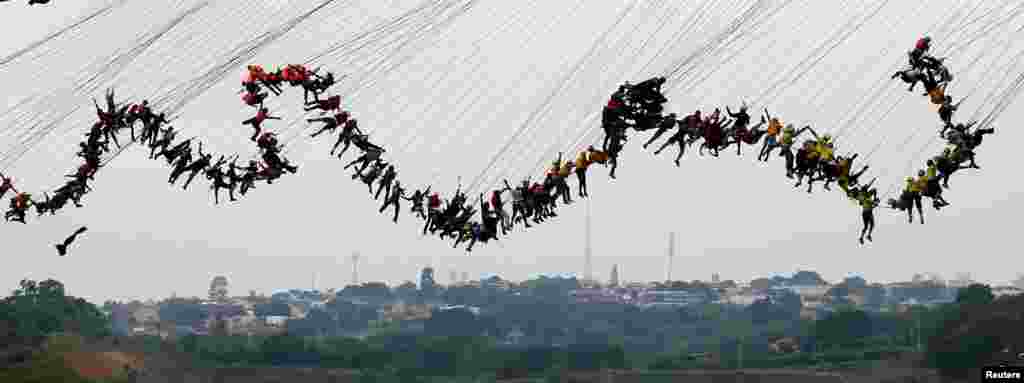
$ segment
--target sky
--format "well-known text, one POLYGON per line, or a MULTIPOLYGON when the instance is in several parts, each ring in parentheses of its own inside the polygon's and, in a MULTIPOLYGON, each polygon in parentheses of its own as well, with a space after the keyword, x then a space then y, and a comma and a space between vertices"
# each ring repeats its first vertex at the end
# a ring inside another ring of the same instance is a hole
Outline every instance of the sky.
MULTIPOLYGON (((483 187, 533 174, 561 150, 571 152, 601 138, 594 116, 617 84, 669 73, 666 111, 682 114, 749 102, 799 126, 808 124, 837 136, 839 152, 863 152, 884 192, 942 147, 935 135, 940 125, 931 104, 888 75, 903 65, 906 50, 927 30, 956 77, 948 93, 967 96, 958 117, 982 116, 995 105, 999 88, 1024 68, 1014 60, 1022 50, 1020 5, 989 1, 883 2, 795 1, 778 11, 741 24, 739 37, 711 51, 703 49, 754 1, 683 4, 657 0, 612 2, 560 1, 426 1, 474 5, 461 15, 455 6, 428 16, 423 12, 385 28, 371 28, 422 4, 415 1, 333 1, 288 31, 281 26, 323 1, 216 1, 190 15, 130 61, 130 50, 198 1, 129 1, 89 23, 0 66, 0 94, 8 101, 0 118, 0 169, 37 194, 56 185, 76 166, 75 144, 91 122, 91 97, 100 98, 108 85, 127 98, 147 97, 173 110, 173 125, 204 142, 204 149, 250 156, 255 152, 241 123, 254 112, 240 103, 237 82, 246 64, 280 65, 315 58, 312 65, 350 76, 334 88, 374 141, 387 146, 404 185, 431 185, 450 196, 458 182, 471 186, 484 169, 483 187), (251 59, 227 65, 220 82, 206 84, 195 80, 208 70, 228 62, 232 51, 266 31, 282 33, 251 59), (30 145, 22 143, 29 126, 57 121, 66 112, 69 117, 30 145), (83 89, 74 87, 103 68, 108 69, 83 89), (859 28, 850 23, 878 11, 859 28), (198 85, 196 98, 181 90, 198 85)), ((949 278, 961 271, 988 283, 1005 284, 1024 270, 1016 254, 1015 222, 1024 209, 1024 181, 1017 174, 1012 145, 1021 134, 1012 123, 1023 119, 1019 99, 992 125, 997 131, 978 151, 981 170, 956 173, 945 196, 953 205, 938 212, 926 209, 926 224, 910 224, 897 212, 879 209, 873 244, 859 246, 860 210, 835 191, 807 194, 785 178, 781 158, 758 164, 748 146, 740 158, 731 150, 717 159, 688 152, 677 169, 672 148, 657 157, 639 148, 646 134, 627 143, 615 181, 602 166, 592 168, 589 179, 591 199, 560 208, 558 218, 467 252, 419 232, 422 223, 403 213, 397 225, 376 211, 379 207, 328 152, 331 142, 307 138, 313 128, 301 122, 301 92, 290 90, 267 105, 285 119, 267 124, 287 141, 287 157, 300 165, 299 173, 258 188, 237 203, 214 206, 208 191, 168 186, 166 167, 133 147, 101 170, 84 206, 0 228, 6 262, 0 276, 13 289, 21 278, 61 280, 73 294, 99 300, 204 295, 214 275, 227 276, 233 293, 309 287, 341 287, 352 282, 352 253, 360 253, 359 280, 414 281, 422 267, 434 266, 438 281, 448 282, 449 270, 519 280, 541 273, 583 273, 586 211, 593 217, 593 274, 605 281, 616 263, 622 280, 665 280, 669 232, 677 232, 672 279, 749 279, 810 269, 835 282, 852 273, 879 282, 909 280, 915 273, 934 272, 949 278), (83 224, 90 228, 62 259, 51 246, 83 224)), ((90 0, 28 7, 20 2, 3 4, 0 25, 10 29, 0 41, 0 58, 26 46, 110 1, 90 0)))

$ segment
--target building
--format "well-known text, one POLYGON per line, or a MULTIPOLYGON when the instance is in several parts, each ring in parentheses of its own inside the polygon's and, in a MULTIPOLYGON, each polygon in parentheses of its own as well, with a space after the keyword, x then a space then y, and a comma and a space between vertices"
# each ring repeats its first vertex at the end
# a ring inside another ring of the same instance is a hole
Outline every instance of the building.
POLYGON ((584 288, 582 289, 576 289, 569 292, 570 299, 575 303, 580 304, 602 303, 617 304, 624 303, 625 300, 623 295, 629 295, 627 294, 617 294, 614 289, 584 288))
POLYGON ((678 289, 674 290, 649 290, 638 293, 637 304, 643 307, 668 306, 682 306, 693 305, 710 302, 707 292, 699 289, 678 289))
POLYGON ((284 327, 289 317, 285 316, 266 316, 264 319, 264 323, 268 326, 275 327, 284 327))
POLYGON ((1024 293, 1023 289, 1013 286, 1000 286, 996 287, 993 287, 992 290, 993 295, 996 297, 1011 295, 1016 295, 1024 293))
POLYGON ((141 324, 156 323, 160 321, 159 312, 157 307, 153 306, 141 306, 132 313, 132 317, 136 323, 141 324))

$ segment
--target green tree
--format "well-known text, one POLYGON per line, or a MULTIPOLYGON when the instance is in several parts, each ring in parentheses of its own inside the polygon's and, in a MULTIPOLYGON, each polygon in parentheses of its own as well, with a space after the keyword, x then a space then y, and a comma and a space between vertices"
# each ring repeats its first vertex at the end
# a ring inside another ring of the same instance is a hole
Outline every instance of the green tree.
POLYGON ((978 305, 990 304, 995 298, 989 285, 975 283, 961 289, 957 293, 956 302, 961 304, 978 305))
POLYGON ((0 316, 13 327, 17 335, 25 337, 42 336, 58 332, 69 331, 91 336, 106 334, 109 330, 109 323, 99 308, 83 299, 65 295, 64 284, 52 279, 38 282, 26 279, 21 281, 18 288, 9 296, 0 301, 0 316))
POLYGON ((870 317, 864 311, 853 309, 842 309, 832 313, 827 317, 816 322, 814 328, 814 335, 817 342, 826 347, 843 347, 856 346, 862 344, 863 338, 871 336, 872 326, 872 322, 870 317))

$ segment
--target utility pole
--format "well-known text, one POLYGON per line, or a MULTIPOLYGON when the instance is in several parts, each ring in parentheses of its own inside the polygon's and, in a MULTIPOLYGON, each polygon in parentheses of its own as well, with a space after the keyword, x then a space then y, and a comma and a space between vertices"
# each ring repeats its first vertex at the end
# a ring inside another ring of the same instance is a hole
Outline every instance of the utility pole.
POLYGON ((667 258, 668 257, 667 264, 668 262, 666 281, 671 284, 672 278, 671 280, 672 275, 674 252, 674 232, 669 232, 669 242, 667 258))
POLYGON ((358 251, 354 251, 351 257, 352 261, 352 285, 359 285, 358 272, 358 263, 360 258, 360 254, 358 251))

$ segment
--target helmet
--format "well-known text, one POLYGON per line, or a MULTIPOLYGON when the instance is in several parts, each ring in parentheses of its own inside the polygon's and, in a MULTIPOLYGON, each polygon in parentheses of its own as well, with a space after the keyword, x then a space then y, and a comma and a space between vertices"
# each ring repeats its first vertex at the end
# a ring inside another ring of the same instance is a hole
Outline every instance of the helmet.
POLYGON ((918 172, 918 176, 924 176, 926 174, 924 170, 919 170, 918 172))
POLYGON ((826 134, 822 136, 822 141, 825 142, 831 142, 832 138, 833 137, 829 134, 826 134))
POLYGON ((913 178, 911 177, 906 177, 906 182, 912 182, 913 180, 913 178))
POLYGON ((926 42, 930 42, 931 41, 931 37, 930 36, 926 36, 922 39, 926 42))

